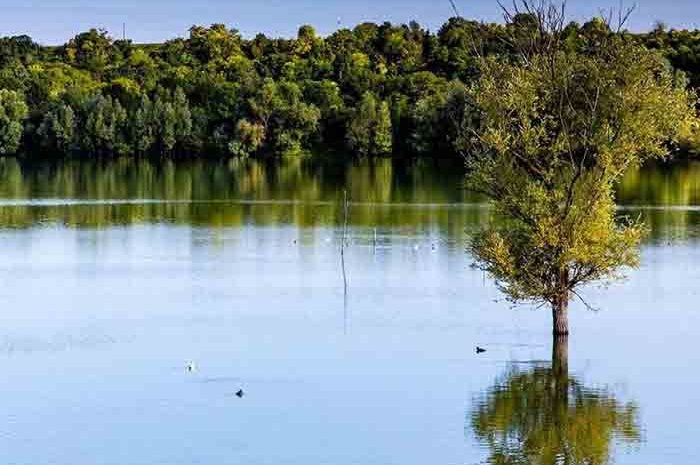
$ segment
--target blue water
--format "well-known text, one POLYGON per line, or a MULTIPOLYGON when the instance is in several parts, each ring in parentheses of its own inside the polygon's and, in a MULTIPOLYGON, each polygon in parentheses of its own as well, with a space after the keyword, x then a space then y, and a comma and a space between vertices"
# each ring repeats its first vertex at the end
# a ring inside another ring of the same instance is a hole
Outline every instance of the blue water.
POLYGON ((564 457, 557 435, 567 437, 571 463, 638 465, 659 464, 694 465, 700 455, 698 416, 700 401, 700 353, 695 346, 700 338, 700 258, 699 227, 690 209, 678 205, 654 218, 652 238, 643 247, 641 268, 630 272, 628 280, 603 289, 587 289, 583 296, 599 311, 589 312, 579 301, 572 304, 568 368, 571 391, 568 402, 536 379, 553 361, 548 310, 510 306, 481 272, 472 269, 465 250, 468 235, 488 210, 483 205, 436 200, 433 195, 388 197, 378 203, 360 197, 350 210, 346 264, 349 292, 345 295, 339 254, 342 231, 336 196, 281 202, 278 194, 257 205, 226 198, 195 205, 153 195, 133 199, 129 205, 96 197, 93 201, 13 196, 0 205, 0 463, 10 465, 172 465, 177 464, 326 465, 495 464, 494 446, 506 439, 510 463, 546 463, 547 446, 564 457), (490 439, 474 428, 480 409, 498 405, 495 398, 507 403, 485 423, 498 434, 490 439), (519 373, 532 378, 514 404, 506 387, 519 373), (630 425, 622 423, 623 412, 630 413, 630 425), (476 345, 488 350, 477 356, 476 345))

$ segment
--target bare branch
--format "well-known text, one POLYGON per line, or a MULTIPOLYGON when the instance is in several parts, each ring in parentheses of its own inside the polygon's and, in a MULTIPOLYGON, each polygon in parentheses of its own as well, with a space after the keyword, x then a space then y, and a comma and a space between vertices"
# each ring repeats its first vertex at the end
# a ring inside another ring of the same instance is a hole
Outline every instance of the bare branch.
POLYGON ((597 312, 599 311, 599 309, 591 305, 575 290, 571 290, 570 292, 580 300, 582 304, 586 307, 587 310, 597 312))

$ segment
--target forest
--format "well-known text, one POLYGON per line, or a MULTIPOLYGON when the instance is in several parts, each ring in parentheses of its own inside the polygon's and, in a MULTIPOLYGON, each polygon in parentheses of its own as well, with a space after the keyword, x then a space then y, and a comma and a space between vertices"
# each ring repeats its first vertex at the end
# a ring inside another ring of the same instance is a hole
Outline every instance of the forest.
MULTIPOLYGON (((128 40, 114 40, 105 31, 94 29, 80 34, 58 47, 41 46, 26 36, 0 38, 0 154, 42 158, 143 156, 170 157, 237 157, 304 154, 321 154, 325 157, 419 157, 450 158, 466 152, 465 128, 473 123, 468 107, 469 90, 479 76, 478 56, 495 56, 502 60, 517 59, 518 47, 510 38, 527 40, 536 21, 527 14, 516 15, 504 24, 487 24, 453 17, 434 34, 413 21, 408 25, 365 23, 321 38, 310 25, 300 27, 296 38, 271 38, 261 34, 249 39, 222 24, 191 27, 188 38, 179 38, 160 44, 135 44, 128 40)), ((581 54, 594 49, 605 38, 615 34, 661 54, 677 77, 693 89, 700 87, 700 31, 672 30, 659 23, 651 32, 640 34, 611 30, 603 19, 595 18, 584 24, 569 23, 563 31, 565 45, 581 54)), ((700 154, 700 131, 690 129, 674 152, 691 158, 700 154)))

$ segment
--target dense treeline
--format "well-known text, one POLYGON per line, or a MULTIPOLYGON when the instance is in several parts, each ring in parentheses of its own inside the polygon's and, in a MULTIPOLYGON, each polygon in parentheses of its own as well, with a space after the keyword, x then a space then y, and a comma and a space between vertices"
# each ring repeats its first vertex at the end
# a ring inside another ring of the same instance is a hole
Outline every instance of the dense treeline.
MULTIPOLYGON (((61 47, 42 47, 25 36, 0 39, 0 154, 32 154, 44 157, 146 155, 175 156, 243 156, 296 153, 323 147, 325 153, 350 153, 362 156, 452 156, 464 148, 464 126, 470 124, 470 115, 465 113, 467 90, 478 74, 476 54, 494 54, 506 58, 517 53, 512 38, 527 40, 535 22, 526 15, 517 15, 509 24, 485 24, 453 17, 435 35, 414 23, 405 26, 364 24, 320 38, 311 26, 302 26, 295 39, 275 39, 260 35, 248 40, 223 25, 191 28, 189 37, 155 45, 139 45, 111 38, 103 31, 93 30, 80 34, 61 47)), ((662 25, 645 35, 624 34, 631 40, 659 50, 693 87, 700 87, 700 32, 667 30, 662 25)), ((568 46, 583 50, 595 48, 601 38, 613 33, 602 20, 595 19, 585 24, 570 24, 564 32, 568 46)), ((700 136, 688 133, 685 150, 700 153, 700 136)))

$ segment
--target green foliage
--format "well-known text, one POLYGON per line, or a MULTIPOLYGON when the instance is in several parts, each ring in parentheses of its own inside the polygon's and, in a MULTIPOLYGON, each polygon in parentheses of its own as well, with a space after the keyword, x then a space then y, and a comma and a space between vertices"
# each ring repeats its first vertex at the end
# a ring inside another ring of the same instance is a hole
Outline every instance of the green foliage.
POLYGON ((358 108, 352 116, 347 135, 349 148, 363 156, 380 156, 390 154, 392 149, 392 129, 391 116, 387 102, 377 100, 371 93, 367 92, 363 97, 358 108))
MULTIPOLYGON (((532 41, 535 18, 519 14, 507 24, 485 24, 458 18, 451 19, 434 35, 414 22, 404 25, 363 23, 352 29, 341 29, 323 38, 310 25, 301 26, 295 38, 271 38, 261 34, 246 40, 236 30, 221 24, 192 27, 188 36, 159 44, 136 45, 127 40, 113 40, 105 31, 93 29, 75 36, 62 47, 42 47, 25 36, 0 38, 0 87, 23 94, 28 110, 18 151, 40 155, 112 155, 211 156, 281 154, 325 146, 340 154, 351 145, 353 154, 455 157, 469 145, 461 128, 471 123, 464 94, 479 78, 481 57, 491 57, 509 63, 519 60, 518 46, 532 41), (104 111, 113 115, 89 116, 87 108, 99 101, 98 96, 104 97, 104 111), (73 115, 72 136, 59 128, 69 128, 70 111, 73 115)), ((657 51, 685 76, 690 86, 700 86, 700 37, 697 32, 659 29, 647 34, 612 33, 604 22, 594 19, 582 25, 569 24, 562 35, 567 48, 594 55, 604 41, 615 35, 657 51)), ((700 153, 700 138, 690 130, 681 142, 686 153, 700 153)))
POLYGON ((470 127, 471 121, 469 98, 469 89, 459 81, 452 81, 443 92, 434 93, 419 99, 413 110, 415 128, 411 141, 413 151, 423 155, 429 155, 433 153, 450 153, 469 150, 469 146, 464 146, 463 127, 470 127))
POLYGON ((0 89, 0 154, 5 155, 15 153, 19 148, 23 130, 23 123, 28 113, 28 108, 22 96, 15 91, 4 89, 0 89))
POLYGON ((81 115, 81 121, 85 128, 79 141, 80 147, 83 152, 98 155, 110 154, 123 155, 129 153, 129 148, 127 140, 127 127, 128 121, 126 112, 118 100, 98 94, 86 100, 80 109, 81 115))
POLYGON ((235 133, 235 139, 230 144, 229 150, 233 154, 240 157, 246 157, 257 153, 263 145, 265 138, 265 127, 261 124, 252 123, 246 119, 242 119, 237 123, 235 133))
POLYGON ((224 24, 214 24, 210 28, 195 26, 190 29, 190 34, 189 45, 192 55, 202 63, 217 62, 225 60, 231 56, 240 53, 241 39, 237 30, 228 30, 224 24))
POLYGON ((63 102, 58 102, 51 107, 46 113, 37 131, 40 141, 41 146, 51 152, 68 154, 73 152, 76 148, 76 137, 77 131, 75 114, 71 106, 63 102))
POLYGON ((469 186, 493 199, 496 214, 502 219, 475 239, 471 247, 477 266, 492 275, 501 289, 513 300, 551 304, 555 310, 564 309, 579 287, 589 283, 606 282, 620 277, 620 270, 638 264, 638 245, 645 230, 642 225, 629 219, 617 219, 613 194, 614 187, 626 171, 648 159, 663 157, 695 120, 694 99, 658 54, 635 44, 624 37, 612 35, 596 23, 592 33, 596 42, 583 42, 575 48, 560 40, 560 31, 543 26, 548 31, 542 42, 521 50, 521 59, 509 60, 494 56, 481 58, 480 77, 472 92, 470 105, 475 113, 463 122, 464 145, 471 153, 469 164, 469 186))
POLYGON ((92 29, 89 31, 78 35, 67 44, 65 45, 64 50, 65 59, 67 63, 89 71, 98 75, 101 75, 111 63, 113 56, 113 45, 112 40, 104 30, 92 29))

